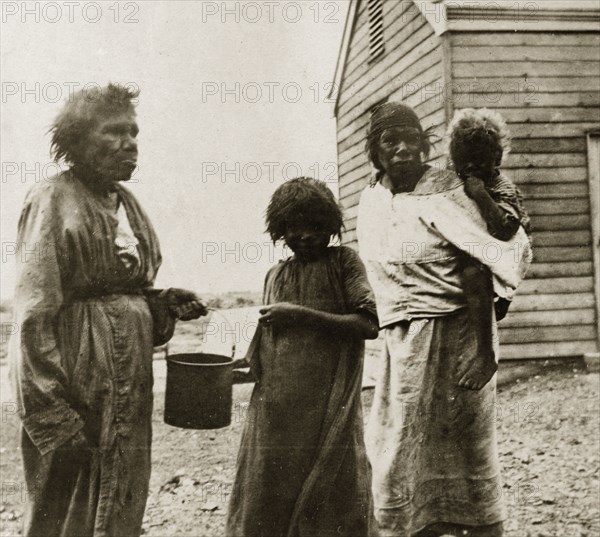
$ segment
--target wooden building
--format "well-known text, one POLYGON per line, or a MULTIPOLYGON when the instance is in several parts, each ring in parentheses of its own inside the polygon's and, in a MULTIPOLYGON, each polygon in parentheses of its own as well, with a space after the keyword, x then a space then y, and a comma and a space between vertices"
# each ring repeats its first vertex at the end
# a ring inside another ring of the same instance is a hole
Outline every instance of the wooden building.
MULTIPOLYGON (((454 0, 351 0, 335 77, 337 133, 340 198, 346 213, 345 243, 356 246, 356 217, 358 200, 372 173, 364 149, 366 134, 371 109, 386 100, 403 101, 415 109, 425 127, 433 126, 441 137, 455 110, 468 107, 495 109, 505 117, 513 134, 512 150, 503 163, 505 173, 520 187, 532 218, 535 259, 527 280, 523 283, 507 317, 500 325, 503 359, 577 356, 598 351, 599 340, 600 268, 599 248, 600 88, 600 2, 596 0, 476 1, 454 0)), ((435 165, 444 163, 439 142, 431 157, 435 165)))

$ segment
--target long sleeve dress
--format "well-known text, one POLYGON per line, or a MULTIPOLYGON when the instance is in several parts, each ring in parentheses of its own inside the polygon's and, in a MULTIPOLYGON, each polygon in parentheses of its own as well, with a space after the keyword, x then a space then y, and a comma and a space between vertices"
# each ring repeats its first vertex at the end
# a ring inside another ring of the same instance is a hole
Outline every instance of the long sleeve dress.
MULTIPOLYGON (((324 329, 301 326, 263 327, 258 354, 259 379, 252 396, 243 433, 230 505, 226 533, 227 537, 325 537, 330 536, 367 537, 371 532, 372 503, 370 489, 370 473, 364 443, 360 394, 364 343, 359 339, 330 333, 324 329)), ((363 311, 375 316, 375 304, 363 265, 354 251, 346 247, 332 248, 318 260, 307 262, 291 257, 272 268, 266 277, 264 303, 290 302, 318 310, 339 314, 363 311)))
POLYGON ((18 226, 18 279, 15 297, 15 314, 21 330, 13 339, 11 374, 22 423, 22 453, 28 493, 24 519, 24 535, 30 537, 134 537, 140 535, 149 482, 152 402, 153 322, 144 292, 152 285, 161 261, 158 240, 146 215, 131 193, 119 184, 116 193, 134 236, 132 255, 125 258, 117 240, 119 223, 114 207, 108 207, 103 196, 89 188, 70 171, 32 188, 27 196, 18 226), (60 448, 80 429, 93 447, 89 452, 76 454, 60 448))

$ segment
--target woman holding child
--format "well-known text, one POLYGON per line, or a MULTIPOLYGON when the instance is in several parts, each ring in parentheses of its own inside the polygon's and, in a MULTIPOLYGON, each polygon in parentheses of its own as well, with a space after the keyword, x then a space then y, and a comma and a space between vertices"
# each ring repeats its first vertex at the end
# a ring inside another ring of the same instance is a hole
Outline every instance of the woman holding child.
POLYGON ((391 101, 379 107, 372 115, 367 143, 368 156, 378 172, 361 197, 358 218, 359 249, 376 296, 379 321, 384 333, 384 344, 366 440, 368 453, 372 464, 375 511, 381 537, 431 537, 445 535, 501 537, 504 512, 494 424, 495 382, 497 338, 493 338, 495 352, 484 354, 487 332, 496 333, 493 312, 483 324, 474 314, 483 306, 471 307, 467 267, 476 263, 483 282, 479 294, 491 293, 510 300, 525 271, 530 255, 528 240, 522 228, 501 240, 493 236, 488 212, 482 210, 485 187, 465 188, 465 182, 450 170, 437 171, 423 163, 430 150, 428 138, 412 108, 391 101))

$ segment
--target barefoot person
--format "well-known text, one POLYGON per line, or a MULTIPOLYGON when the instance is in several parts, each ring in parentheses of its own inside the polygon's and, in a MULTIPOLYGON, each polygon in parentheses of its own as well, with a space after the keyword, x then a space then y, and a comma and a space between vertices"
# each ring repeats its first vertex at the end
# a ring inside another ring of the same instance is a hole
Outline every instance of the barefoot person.
POLYGON ((267 229, 274 241, 283 239, 294 255, 273 267, 266 276, 263 307, 259 321, 261 333, 260 344, 253 368, 259 379, 253 392, 241 442, 226 531, 227 537, 369 537, 373 532, 370 475, 364 444, 360 393, 361 389, 364 339, 375 339, 378 333, 374 299, 361 261, 354 251, 346 247, 328 247, 331 237, 341 234, 342 214, 331 192, 325 184, 310 178, 296 178, 276 189, 267 210, 267 229))
MULTIPOLYGON (((501 240, 511 240, 521 225, 528 234, 530 222, 522 203, 522 198, 517 188, 499 169, 503 156, 509 149, 509 133, 505 122, 499 114, 487 109, 462 109, 455 114, 447 133, 451 163, 458 176, 463 180, 465 193, 476 203, 491 235, 501 240)), ((459 386, 480 390, 489 380, 497 369, 492 330, 492 316, 495 308, 496 319, 501 320, 506 314, 510 302, 505 298, 500 298, 494 303, 491 275, 484 265, 471 258, 464 258, 464 266, 461 271, 461 282, 471 318, 470 323, 478 332, 479 364, 469 369, 459 381, 459 386)))
POLYGON ((18 278, 15 296, 15 315, 21 329, 20 336, 13 336, 11 371, 22 424, 21 445, 27 491, 23 533, 24 537, 139 537, 149 485, 152 406, 152 367, 153 345, 165 343, 173 333, 175 318, 192 319, 206 312, 194 293, 183 290, 155 290, 151 288, 161 262, 158 240, 149 219, 133 195, 120 183, 129 180, 136 166, 138 129, 133 101, 138 95, 122 86, 114 85, 78 93, 65 106, 52 127, 52 149, 55 156, 71 165, 69 170, 35 186, 26 197, 18 228, 18 278))
POLYGON ((447 534, 494 537, 502 536, 503 504, 492 409, 495 402, 495 379, 478 391, 459 387, 460 378, 479 366, 477 330, 472 327, 459 272, 466 254, 487 266, 492 275, 495 294, 510 298, 521 280, 530 257, 527 235, 522 230, 506 242, 490 236, 477 205, 465 194, 461 180, 452 172, 434 170, 422 163, 430 148, 427 135, 412 108, 391 101, 376 109, 371 118, 367 144, 368 154, 377 172, 371 185, 362 192, 358 216, 358 238, 361 255, 376 296, 380 325, 384 330, 384 342, 366 440, 372 466, 375 512, 381 537, 433 537, 447 534))

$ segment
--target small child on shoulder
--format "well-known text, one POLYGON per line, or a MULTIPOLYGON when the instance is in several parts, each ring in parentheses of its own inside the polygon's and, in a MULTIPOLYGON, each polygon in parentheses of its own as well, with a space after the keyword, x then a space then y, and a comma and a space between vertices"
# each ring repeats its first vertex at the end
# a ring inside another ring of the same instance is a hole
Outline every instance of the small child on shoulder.
MULTIPOLYGON (((456 113, 448 129, 447 135, 451 162, 457 175, 463 180, 465 193, 476 203, 491 235, 497 239, 507 241, 513 238, 521 225, 528 235, 530 231, 530 220, 523 206, 522 197, 515 184, 498 170, 503 158, 510 148, 510 135, 504 119, 496 112, 486 109, 462 109, 456 113)), ((461 280, 472 322, 479 335, 478 363, 467 364, 466 371, 460 372, 459 386, 477 390, 486 385, 497 369, 492 329, 492 315, 495 309, 496 320, 501 320, 507 313, 510 301, 498 297, 495 303, 491 275, 485 267, 473 258, 467 257, 461 271, 461 280)))

